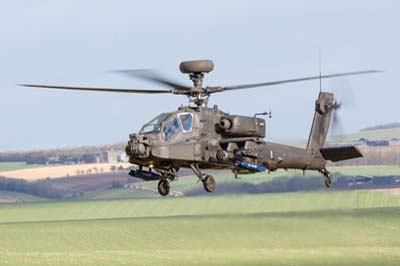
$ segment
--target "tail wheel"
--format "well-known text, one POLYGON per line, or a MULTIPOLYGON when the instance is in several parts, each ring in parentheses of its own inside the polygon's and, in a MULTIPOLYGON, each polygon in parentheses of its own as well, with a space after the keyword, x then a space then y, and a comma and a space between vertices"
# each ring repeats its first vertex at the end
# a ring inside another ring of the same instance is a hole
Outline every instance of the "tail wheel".
POLYGON ((329 175, 325 175, 327 176, 324 176, 324 182, 326 187, 329 188, 332 186, 332 180, 330 176, 329 175))
POLYGON ((207 192, 213 192, 215 189, 216 183, 214 177, 210 175, 208 175, 202 180, 204 188, 207 192))
POLYGON ((163 196, 167 196, 169 194, 170 190, 170 185, 168 181, 166 180, 160 180, 158 184, 158 190, 159 194, 163 196))

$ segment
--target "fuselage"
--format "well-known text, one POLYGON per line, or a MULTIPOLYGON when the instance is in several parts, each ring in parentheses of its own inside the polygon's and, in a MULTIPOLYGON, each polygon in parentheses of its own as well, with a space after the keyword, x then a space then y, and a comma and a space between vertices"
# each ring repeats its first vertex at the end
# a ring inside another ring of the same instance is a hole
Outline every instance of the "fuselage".
POLYGON ((155 169, 172 168, 176 169, 189 167, 194 164, 204 169, 230 169, 242 173, 251 173, 252 171, 238 167, 238 162, 244 162, 254 165, 262 165, 271 172, 279 168, 288 169, 319 170, 325 167, 325 161, 319 154, 315 155, 309 150, 265 141, 266 124, 264 119, 256 117, 234 116, 221 111, 215 105, 213 108, 199 107, 182 107, 177 111, 169 113, 163 113, 142 127, 138 134, 131 134, 126 150, 131 163, 155 169))

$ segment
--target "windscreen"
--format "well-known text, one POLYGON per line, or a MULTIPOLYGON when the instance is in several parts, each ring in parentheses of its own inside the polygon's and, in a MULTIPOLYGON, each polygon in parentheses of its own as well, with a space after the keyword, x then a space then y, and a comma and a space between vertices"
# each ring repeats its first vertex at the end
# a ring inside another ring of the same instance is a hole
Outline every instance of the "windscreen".
POLYGON ((165 124, 163 131, 165 141, 169 141, 175 134, 179 132, 180 129, 178 119, 175 117, 170 121, 165 124))
POLYGON ((181 113, 183 114, 179 114, 179 118, 183 129, 183 132, 190 132, 192 130, 193 120, 193 114, 189 113, 181 113))
POLYGON ((155 132, 159 132, 161 128, 161 123, 167 118, 168 114, 169 113, 163 113, 161 114, 149 122, 144 125, 140 131, 140 133, 146 133, 155 132))

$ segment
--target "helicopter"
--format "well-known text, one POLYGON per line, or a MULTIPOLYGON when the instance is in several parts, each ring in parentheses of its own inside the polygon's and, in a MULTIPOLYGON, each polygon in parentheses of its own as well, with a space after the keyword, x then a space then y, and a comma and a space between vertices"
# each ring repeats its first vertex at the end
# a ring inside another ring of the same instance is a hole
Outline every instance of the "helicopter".
POLYGON ((126 153, 129 157, 129 162, 137 167, 130 170, 129 175, 148 181, 158 181, 158 191, 161 196, 167 196, 170 192, 170 182, 177 180, 179 168, 188 168, 192 170, 207 192, 213 192, 217 186, 214 176, 203 172, 209 169, 219 170, 223 169, 232 171, 236 179, 239 174, 251 174, 259 172, 271 172, 280 169, 298 169, 304 171, 317 171, 322 174, 326 188, 332 186, 332 180, 331 175, 327 168, 328 161, 335 162, 362 157, 360 150, 355 146, 333 147, 325 147, 326 138, 335 113, 341 107, 341 103, 335 100, 333 93, 320 91, 314 107, 314 115, 307 146, 302 148, 266 141, 266 120, 260 116, 272 114, 268 112, 260 113, 253 116, 234 115, 221 111, 217 105, 208 108, 208 99, 212 94, 235 90, 247 89, 305 81, 375 73, 380 71, 372 70, 322 75, 268 82, 230 86, 203 86, 204 76, 214 70, 214 63, 210 60, 181 61, 180 66, 180 72, 188 75, 194 85, 188 86, 161 76, 149 70, 121 70, 120 73, 153 82, 171 88, 160 90, 99 88, 25 84, 20 86, 40 88, 87 91, 121 93, 170 94, 187 96, 189 100, 189 105, 179 107, 176 111, 162 113, 143 126, 138 133, 131 133, 126 148, 126 153))

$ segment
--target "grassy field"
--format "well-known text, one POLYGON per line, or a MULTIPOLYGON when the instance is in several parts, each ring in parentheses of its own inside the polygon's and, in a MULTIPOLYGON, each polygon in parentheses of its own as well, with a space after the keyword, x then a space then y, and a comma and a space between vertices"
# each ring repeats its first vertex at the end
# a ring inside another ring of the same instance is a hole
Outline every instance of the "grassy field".
POLYGON ((354 176, 360 175, 369 176, 388 176, 395 175, 400 176, 400 166, 352 166, 346 167, 348 166, 344 167, 328 167, 329 171, 334 172, 341 173, 345 175, 354 176))
MULTIPOLYGON (((159 197, 157 190, 157 185, 158 181, 153 181, 149 182, 140 182, 133 185, 138 186, 142 189, 128 189, 124 188, 116 189, 106 189, 98 190, 94 192, 86 194, 85 198, 94 199, 118 199, 141 198, 146 198, 159 197)), ((239 179, 234 179, 232 172, 221 172, 214 175, 217 181, 217 185, 225 182, 230 183, 249 183, 256 184, 269 181, 273 179, 286 176, 291 177, 298 176, 302 176, 302 171, 288 170, 289 171, 279 170, 269 174, 265 172, 248 175, 241 175, 239 179)), ((400 176, 400 167, 390 166, 365 166, 359 167, 355 166, 353 167, 329 167, 329 170, 333 173, 338 173, 351 176, 386 176, 395 175, 400 176)), ((171 182, 171 193, 181 193, 188 189, 198 187, 202 187, 201 183, 197 183, 197 177, 193 176, 188 177, 182 177, 177 181, 171 182)), ((322 181, 322 176, 318 173, 309 171, 305 174, 304 178, 318 176, 322 181)))
MULTIPOLYGON (((397 138, 397 140, 400 136, 400 128, 395 128, 391 129, 374 130, 359 132, 344 134, 332 135, 328 136, 328 142, 337 143, 346 143, 351 144, 357 142, 360 138, 365 138, 369 140, 389 140, 397 138)), ((298 140, 282 140, 277 142, 283 143, 287 143, 298 147, 305 148, 307 144, 307 139, 298 140)))
POLYGON ((365 138, 369 140, 388 140, 396 138, 399 138, 400 134, 400 128, 394 128, 392 129, 387 129, 375 130, 359 132, 347 134, 332 136, 330 136, 328 140, 334 142, 338 141, 339 142, 347 141, 348 142, 353 142, 357 141, 361 138, 365 138))
POLYGON ((43 201, 47 200, 47 199, 31 195, 28 194, 15 192, 3 191, 0 190, 0 203, 7 202, 30 202, 43 201))
POLYGON ((38 167, 37 165, 31 165, 27 164, 24 162, 0 162, 0 173, 2 172, 19 170, 28 169, 38 167))
POLYGON ((71 202, 52 202, 0 205, 0 265, 398 265, 400 261, 400 198, 379 191, 350 191, 346 192, 324 192, 208 197, 165 198, 134 200, 102 200, 71 202))
MULTIPOLYGON (((290 177, 299 176, 303 176, 303 172, 299 170, 279 170, 269 174, 266 172, 247 175, 240 175, 238 179, 234 179, 232 172, 223 172, 215 175, 217 183, 226 182, 232 182, 251 183, 256 184, 269 181, 273 179, 286 176, 290 177)), ((352 176, 385 176, 396 175, 400 176, 400 167, 392 166, 354 166, 350 167, 329 167, 328 170, 334 173, 352 176)), ((188 188, 198 186, 196 177, 184 177, 175 182, 175 181, 171 183, 171 189, 174 191, 181 192, 188 188)), ((150 190, 156 190, 158 181, 155 182, 144 182, 139 185, 150 190)), ((307 171, 304 177, 322 177, 320 173, 313 171, 307 171)), ((109 192, 105 192, 104 197, 111 194, 109 192)), ((157 191, 153 194, 157 196, 157 191)))

